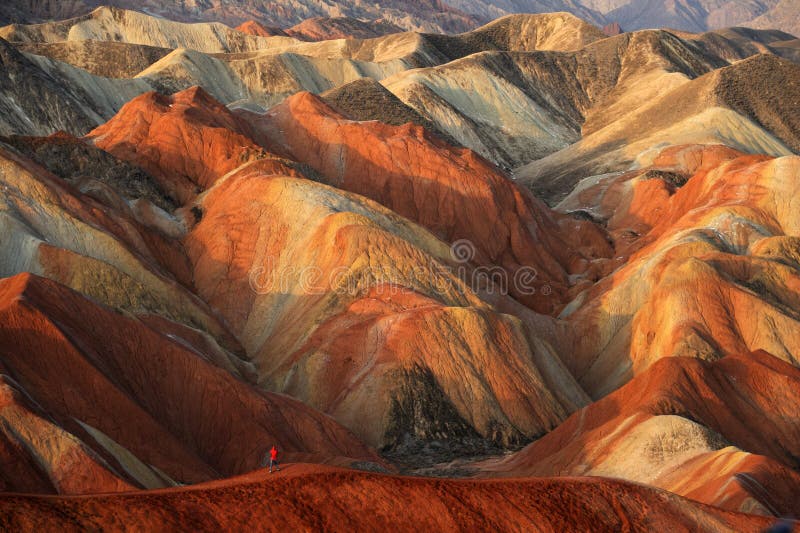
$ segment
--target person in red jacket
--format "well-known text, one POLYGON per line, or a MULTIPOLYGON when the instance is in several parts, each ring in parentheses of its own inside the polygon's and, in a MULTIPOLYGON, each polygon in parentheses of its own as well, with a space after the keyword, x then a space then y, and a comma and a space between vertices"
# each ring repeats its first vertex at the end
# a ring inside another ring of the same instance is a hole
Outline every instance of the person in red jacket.
POLYGON ((269 472, 272 473, 273 471, 273 465, 279 472, 280 470, 278 459, 278 450, 275 444, 269 452, 269 472))

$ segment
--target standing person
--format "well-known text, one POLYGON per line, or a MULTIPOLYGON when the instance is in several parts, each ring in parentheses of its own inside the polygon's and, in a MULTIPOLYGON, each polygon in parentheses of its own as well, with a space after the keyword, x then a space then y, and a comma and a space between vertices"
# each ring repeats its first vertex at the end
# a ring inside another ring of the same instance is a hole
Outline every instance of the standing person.
POLYGON ((280 470, 278 459, 278 450, 275 444, 269 452, 269 472, 272 473, 273 469, 273 465, 279 472, 280 470))

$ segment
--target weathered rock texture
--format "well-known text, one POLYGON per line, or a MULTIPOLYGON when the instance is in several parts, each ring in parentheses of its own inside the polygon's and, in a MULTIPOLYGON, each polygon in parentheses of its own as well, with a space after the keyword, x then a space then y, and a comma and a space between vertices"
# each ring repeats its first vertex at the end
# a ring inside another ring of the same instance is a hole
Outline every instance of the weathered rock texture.
POLYGON ((404 478, 291 464, 280 475, 256 474, 194 488, 169 490, 149 494, 49 499, 15 496, 0 497, 0 524, 10 529, 36 529, 54 527, 81 529, 102 527, 110 521, 122 520, 127 526, 145 529, 167 529, 184 527, 187 522, 218 529, 236 529, 252 527, 253 523, 267 524, 278 529, 324 528, 336 531, 348 528, 369 529, 391 528, 401 531, 470 529, 479 530, 505 526, 523 529, 616 531, 628 527, 710 532, 758 532, 769 526, 770 521, 761 517, 720 511, 664 492, 618 481, 595 479, 488 481, 462 481, 404 478))

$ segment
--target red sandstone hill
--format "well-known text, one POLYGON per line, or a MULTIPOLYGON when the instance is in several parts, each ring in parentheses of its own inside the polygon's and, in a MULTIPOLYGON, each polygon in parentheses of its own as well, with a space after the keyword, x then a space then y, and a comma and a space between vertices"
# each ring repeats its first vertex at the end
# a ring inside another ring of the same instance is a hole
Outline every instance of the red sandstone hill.
POLYGON ((781 515, 796 514, 800 493, 800 476, 795 472, 800 458, 800 430, 795 421, 800 405, 800 370, 764 352, 757 352, 748 355, 730 356, 712 363, 689 358, 665 358, 619 390, 575 413, 557 429, 513 456, 485 464, 486 474, 511 476, 602 475, 625 478, 657 486, 726 509, 781 515))
POLYGON ((451 146, 419 126, 409 124, 397 127, 377 122, 354 122, 343 117, 314 95, 303 93, 290 98, 264 115, 240 114, 255 126, 255 137, 269 150, 313 167, 331 185, 366 196, 423 225, 446 242, 468 239, 476 249, 475 262, 482 265, 499 265, 514 275, 521 266, 534 267, 538 274, 537 289, 548 283, 557 296, 513 294, 540 311, 551 312, 568 291, 570 275, 585 274, 591 279, 594 274, 590 265, 591 259, 611 255, 603 234, 594 225, 552 212, 541 202, 509 180, 499 169, 470 150, 451 146))
POLYGON ((139 96, 124 106, 112 120, 92 131, 87 137, 97 146, 121 159, 137 164, 157 178, 164 189, 184 204, 200 192, 206 189, 218 178, 248 161, 261 155, 263 151, 243 134, 240 122, 225 106, 215 100, 202 89, 195 87, 168 97, 152 92, 139 96))
MULTIPOLYGON (((785 33, 736 30, 697 36, 650 30, 604 39, 597 29, 565 14, 510 17, 458 36, 408 33, 377 39, 303 43, 262 26, 187 25, 133 12, 102 8, 87 17, 61 23, 0 28, 5 74, 0 79, 0 158, 0 492, 0 529, 223 529, 344 529, 761 530, 770 522, 750 515, 796 515, 800 493, 800 216, 800 158, 788 155, 798 147, 797 66, 768 54, 796 57, 785 33), (422 474, 501 476, 508 479, 430 480, 329 469, 320 464, 391 470, 389 460, 422 474), (495 280, 470 280, 480 266, 510 278, 533 267, 533 296, 512 285, 512 296, 502 295, 495 280), (253 470, 272 443, 295 465, 272 478, 253 470), (118 115, 86 137, 30 137, 56 127, 82 133, 113 115, 129 99, 118 115), (458 143, 512 166, 559 150, 512 176, 458 143), (566 198, 553 210, 518 185, 527 180, 552 200, 566 198)), ((315 19, 284 33, 307 39, 345 37, 377 29, 348 19, 315 19)), ((426 12, 440 1, 403 3, 426 12)))
POLYGON ((266 26, 254 20, 250 20, 241 24, 235 28, 238 31, 251 35, 263 37, 283 36, 287 36, 286 32, 279 28, 266 26))
POLYGON ((68 493, 106 492, 202 481, 243 473, 256 468, 270 444, 279 444, 289 458, 323 461, 380 461, 377 457, 334 421, 287 397, 264 393, 234 378, 227 370, 216 365, 214 352, 197 340, 203 338, 195 332, 164 320, 140 320, 94 303, 55 282, 27 274, 0 280, 0 368, 3 372, 0 442, 1 490, 68 493))
POLYGON ((622 258, 631 253, 624 265, 576 299, 562 316, 574 327, 574 338, 567 364, 587 391, 597 399, 614 390, 665 356, 688 356, 711 360, 728 355, 764 350, 793 365, 798 365, 800 321, 796 311, 800 297, 797 266, 797 230, 800 220, 793 204, 800 187, 797 177, 800 160, 797 156, 773 158, 761 155, 745 155, 723 146, 673 146, 654 159, 654 166, 598 181, 596 192, 604 188, 596 213, 604 220, 622 258))
POLYGON ((0 495, 0 527, 12 530, 43 530, 55 528, 70 531, 112 527, 128 530, 169 530, 190 527, 197 530, 272 530, 378 531, 389 528, 394 531, 482 531, 497 530, 546 531, 594 531, 598 532, 659 530, 681 532, 759 532, 772 523, 765 518, 722 511, 662 491, 620 481, 591 478, 580 478, 491 481, 466 481, 395 477, 291 463, 282 472, 270 475, 262 471, 237 478, 192 487, 122 495, 106 495, 78 498, 0 495))
POLYGON ((374 122, 355 122, 346 119, 309 92, 291 98, 265 115, 242 112, 235 116, 201 89, 193 88, 168 98, 149 93, 133 100, 112 120, 92 132, 88 138, 121 159, 132 162, 161 179, 162 186, 184 202, 232 170, 255 159, 275 159, 271 152, 303 165, 300 170, 275 161, 273 174, 319 176, 331 185, 372 199, 424 226, 446 242, 468 239, 476 252, 474 260, 478 265, 500 265, 513 277, 523 265, 536 269, 534 295, 516 291, 511 294, 544 313, 557 310, 571 286, 570 275, 591 280, 598 276, 591 260, 611 254, 603 233, 592 224, 554 213, 529 193, 513 184, 499 169, 470 150, 453 147, 414 124, 396 127, 374 122))

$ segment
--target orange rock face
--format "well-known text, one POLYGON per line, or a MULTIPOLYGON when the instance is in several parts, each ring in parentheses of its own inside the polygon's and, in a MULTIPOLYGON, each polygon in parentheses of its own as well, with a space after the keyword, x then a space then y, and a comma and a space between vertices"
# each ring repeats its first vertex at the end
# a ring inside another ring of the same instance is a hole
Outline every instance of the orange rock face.
POLYGON ((203 90, 196 87, 168 97, 149 92, 127 103, 112 120, 92 131, 87 137, 97 146, 124 160, 138 165, 159 179, 161 186, 183 204, 211 185, 221 176, 245 163, 262 155, 263 151, 243 134, 241 125, 225 106, 216 101, 203 90))
POLYGON ((515 476, 586 475, 612 475, 655 485, 704 502, 729 509, 780 515, 791 514, 796 508, 800 477, 791 470, 797 468, 800 451, 795 413, 800 409, 800 370, 764 352, 758 352, 747 355, 731 356, 712 363, 689 358, 666 358, 619 390, 573 415, 557 429, 518 453, 499 461, 491 461, 485 465, 487 473, 515 476))
POLYGON ((58 499, 15 495, 0 496, 0 528, 16 530, 50 529, 83 530, 119 523, 130 529, 155 530, 181 528, 190 523, 199 528, 220 530, 262 528, 273 530, 339 529, 417 531, 488 530, 500 527, 530 531, 609 531, 655 529, 683 532, 756 532, 764 530, 773 521, 760 517, 722 511, 660 491, 619 481, 590 478, 541 480, 467 481, 395 477, 297 464, 292 464, 276 475, 260 473, 191 488, 175 489, 139 494, 58 499))
POLYGON ((469 258, 484 266, 498 265, 507 271, 509 279, 522 275, 520 268, 532 269, 530 287, 509 283, 512 295, 537 310, 550 313, 559 309, 575 281, 570 276, 593 280, 598 272, 591 262, 612 253, 603 233, 593 224, 556 214, 525 191, 517 187, 493 165, 469 150, 453 148, 416 125, 397 127, 376 123, 359 123, 344 119, 318 98, 306 93, 292 98, 263 116, 242 112, 237 116, 196 87, 167 98, 150 93, 133 100, 112 120, 92 132, 88 138, 121 159, 136 164, 160 179, 162 187, 185 204, 227 173, 250 161, 262 159, 261 165, 273 165, 269 173, 296 176, 310 173, 277 159, 274 153, 311 168, 333 186, 370 198, 424 226, 446 242, 469 240, 469 258))
POLYGON ((282 30, 278 28, 268 27, 261 24, 253 20, 249 20, 239 25, 235 29, 246 34, 264 37, 282 36, 286 36, 286 33, 282 30))
POLYGON ((586 402, 585 396, 545 344, 532 345, 525 326, 517 319, 500 314, 458 277, 448 246, 417 225, 363 197, 307 180, 264 174, 255 162, 231 174, 202 197, 203 218, 185 239, 200 296, 223 314, 257 367, 259 381, 266 389, 286 392, 335 417, 372 446, 394 446, 405 434, 424 439, 484 438, 507 446, 550 430, 571 411, 586 402), (404 418, 408 402, 416 402, 422 390, 432 401, 419 403, 411 418, 404 418), (470 399, 461 394, 465 387, 471 389, 470 399))
POLYGON ((344 119, 314 95, 304 93, 292 97, 263 116, 242 115, 254 124, 258 141, 271 151, 312 166, 332 185, 370 198, 424 226, 448 243, 467 238, 474 246, 478 265, 500 265, 513 276, 524 266, 535 268, 537 294, 511 293, 540 311, 551 312, 558 308, 568 289, 570 274, 587 273, 591 259, 610 255, 610 249, 602 233, 593 225, 555 214, 528 193, 517 187, 493 165, 471 151, 452 147, 415 125, 396 127, 375 122, 359 123, 344 119))
POLYGON ((26 274, 0 281, 0 359, 4 371, 15 378, 5 382, 5 417, 24 417, 28 431, 6 434, 3 444, 5 460, 18 469, 31 462, 48 476, 32 486, 19 485, 4 475, 7 490, 49 489, 67 493, 130 489, 160 479, 163 486, 172 482, 193 483, 256 469, 269 445, 279 444, 288 458, 323 460, 379 460, 349 433, 330 419, 287 397, 264 394, 232 377, 228 372, 205 361, 191 336, 181 337, 177 328, 164 332, 100 306, 51 281, 26 274), (42 443, 42 452, 23 453, 27 443, 42 443), (28 413, 14 414, 27 404, 28 413))
POLYGON ((661 358, 669 356, 689 356, 707 359, 762 349, 792 364, 797 364, 799 324, 794 310, 799 298, 796 267, 798 218, 791 199, 797 196, 797 176, 800 160, 795 156, 773 159, 762 156, 744 155, 724 147, 690 147, 671 148, 655 160, 659 165, 636 176, 624 175, 605 189, 611 198, 617 198, 621 207, 607 223, 623 255, 631 255, 625 265, 581 295, 562 316, 575 328, 572 356, 566 361, 588 393, 596 398, 611 392, 661 358))

